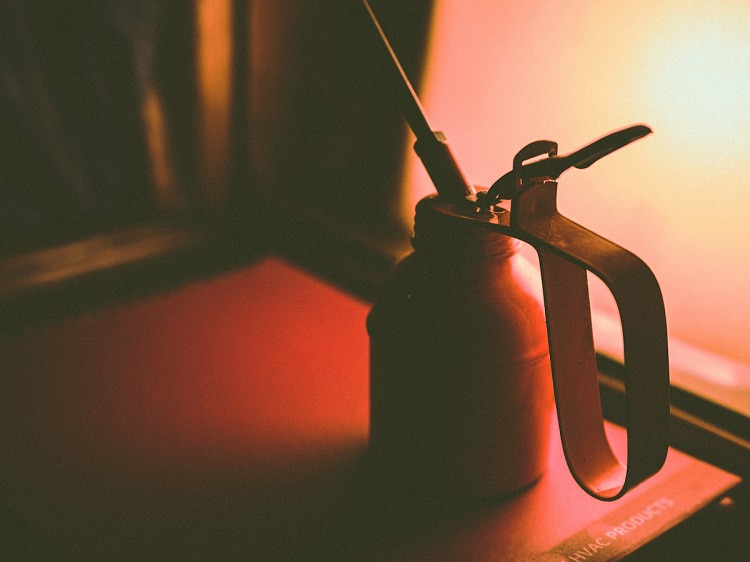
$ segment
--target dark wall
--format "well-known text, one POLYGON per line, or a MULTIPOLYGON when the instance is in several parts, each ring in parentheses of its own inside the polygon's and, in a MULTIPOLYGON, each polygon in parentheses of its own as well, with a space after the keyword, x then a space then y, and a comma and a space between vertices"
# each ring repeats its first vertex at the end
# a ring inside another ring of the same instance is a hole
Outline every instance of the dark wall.
MULTIPOLYGON (((0 216, 0 256, 68 241, 152 218, 160 213, 154 192, 142 108, 143 98, 148 88, 158 88, 168 110, 167 125, 175 146, 174 154, 183 166, 194 162, 193 123, 190 116, 194 113, 193 8, 190 2, 168 3, 154 0, 45 2, 10 1, 0 4, 0 216)), ((184 178, 195 176, 185 169, 184 178)), ((188 180, 181 187, 190 191, 188 180)))
MULTIPOLYGON (((384 57, 362 3, 348 0, 336 2, 259 2, 253 5, 253 40, 254 56, 252 113, 254 176, 261 197, 281 201, 288 207, 303 206, 311 213, 318 213, 334 222, 357 223, 362 230, 404 229, 395 216, 401 200, 400 182, 407 134, 405 122, 386 85, 381 66, 384 57)), ((408 2, 382 0, 371 2, 405 69, 415 83, 420 80, 431 9, 430 1, 408 2)))

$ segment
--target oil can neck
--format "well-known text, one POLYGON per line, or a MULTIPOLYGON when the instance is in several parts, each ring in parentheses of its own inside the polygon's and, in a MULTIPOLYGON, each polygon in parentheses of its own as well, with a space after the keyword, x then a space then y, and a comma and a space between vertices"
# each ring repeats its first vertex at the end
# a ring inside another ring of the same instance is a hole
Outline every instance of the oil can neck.
POLYGON ((427 197, 418 203, 416 209, 414 232, 412 243, 414 249, 425 254, 450 256, 454 259, 459 256, 472 257, 491 257, 500 258, 513 256, 518 251, 519 241, 511 237, 491 231, 479 223, 460 218, 453 212, 447 212, 446 204, 437 197, 427 197))

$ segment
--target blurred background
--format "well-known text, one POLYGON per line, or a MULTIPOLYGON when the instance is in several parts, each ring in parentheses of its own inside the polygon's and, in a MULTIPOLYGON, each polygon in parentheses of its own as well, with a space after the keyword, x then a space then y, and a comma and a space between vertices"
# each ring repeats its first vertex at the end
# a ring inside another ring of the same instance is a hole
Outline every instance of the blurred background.
MULTIPOLYGON (((98 304, 91 294, 123 294, 180 272, 183 279, 243 263, 262 253, 282 253, 356 294, 371 299, 392 263, 407 251, 415 202, 435 190, 411 149, 413 140, 382 79, 369 25, 358 2, 199 0, 177 4, 155 0, 77 0, 61 5, 5 1, 0 8, 0 280, 0 297, 5 319, 20 324, 62 310, 98 304), (136 282, 112 273, 139 269, 148 261, 160 274, 139 274, 136 282)), ((634 252, 652 267, 663 288, 672 347, 673 382, 747 416, 750 409, 750 301, 742 296, 750 271, 750 191, 744 177, 750 166, 750 114, 746 106, 750 77, 750 7, 740 0, 605 3, 568 0, 527 5, 480 0, 372 1, 401 62, 418 89, 433 125, 445 132, 461 164, 478 186, 487 186, 509 169, 515 152, 533 139, 555 140, 565 154, 615 129, 636 123, 651 125, 655 133, 583 170, 569 170, 560 180, 560 208, 565 215, 634 252)), ((621 353, 616 310, 607 292, 592 280, 598 346, 615 358, 621 353)))
MULTIPOLYGON (((740 1, 636 1, 623 3, 567 1, 521 5, 483 1, 439 0, 435 3, 422 97, 434 125, 443 129, 473 182, 486 187, 511 167, 512 158, 523 145, 537 139, 556 140, 563 155, 608 132, 639 122, 651 126, 653 134, 583 170, 571 170, 560 177, 559 204, 562 213, 640 256, 654 271, 662 287, 672 345, 673 382, 712 393, 731 406, 750 414, 750 302, 742 296, 750 278, 750 184, 750 112, 747 105, 750 88, 750 5, 740 1)), ((621 352, 615 304, 604 288, 592 281, 592 303, 599 313, 597 328, 600 347, 618 357, 621 352)), ((433 190, 417 158, 407 156, 405 221, 415 201, 433 190)))

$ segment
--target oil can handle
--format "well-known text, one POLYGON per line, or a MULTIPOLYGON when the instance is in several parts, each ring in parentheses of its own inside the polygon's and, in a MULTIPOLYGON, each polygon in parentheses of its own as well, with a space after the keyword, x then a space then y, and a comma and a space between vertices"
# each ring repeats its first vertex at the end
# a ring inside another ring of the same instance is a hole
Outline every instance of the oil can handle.
POLYGON ((557 182, 541 180, 528 182, 513 197, 511 218, 513 231, 537 249, 541 268, 549 343, 559 423, 567 463, 575 479, 591 495, 603 500, 615 500, 632 487, 658 471, 665 461, 668 446, 669 384, 666 324, 662 295, 657 281, 648 266, 635 255, 559 214, 556 203, 557 182), (613 452, 604 431, 593 340, 587 277, 587 270, 599 277, 611 292, 619 310, 623 334, 627 412, 627 463, 622 463, 613 452))

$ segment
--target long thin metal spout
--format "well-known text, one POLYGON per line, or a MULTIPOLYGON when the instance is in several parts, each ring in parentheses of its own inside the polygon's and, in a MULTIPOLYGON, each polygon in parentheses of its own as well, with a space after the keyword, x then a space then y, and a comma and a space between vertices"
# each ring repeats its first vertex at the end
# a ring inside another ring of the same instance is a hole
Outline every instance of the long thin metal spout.
POLYGON ((388 78, 398 98, 400 108, 408 123, 417 138, 414 148, 421 159, 440 196, 452 200, 462 200, 475 197, 476 191, 459 166, 448 145, 444 134, 434 130, 430 127, 421 103, 389 42, 368 1, 361 1, 372 22, 388 60, 389 74, 388 78))

